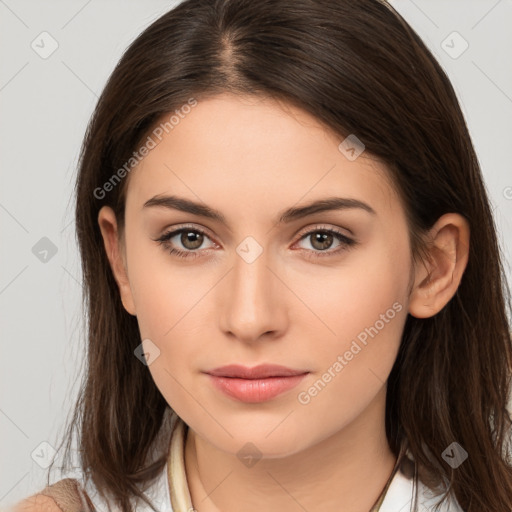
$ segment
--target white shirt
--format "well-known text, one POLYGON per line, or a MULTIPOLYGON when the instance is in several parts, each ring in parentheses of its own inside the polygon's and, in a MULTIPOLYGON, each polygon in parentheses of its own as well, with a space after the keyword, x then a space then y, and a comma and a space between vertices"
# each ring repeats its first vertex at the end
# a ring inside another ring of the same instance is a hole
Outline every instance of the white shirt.
MULTIPOLYGON (((158 478, 145 490, 145 494, 153 503, 160 512, 196 512, 192 505, 186 478, 184 456, 185 424, 177 417, 177 422, 172 432, 170 448, 171 471, 166 463, 158 478), (173 495, 171 500, 171 491, 173 495)), ((411 512, 413 501, 413 479, 408 477, 398 469, 389 486, 382 503, 379 512, 411 512)), ((441 496, 436 496, 419 480, 418 485, 418 512, 429 512, 434 510, 434 505, 440 501, 441 496)), ((98 512, 107 512, 108 508, 98 495, 91 482, 79 480, 98 512)), ((437 512, 463 512, 455 498, 446 500, 437 512)), ((151 508, 142 502, 137 508, 138 512, 150 512, 151 508)), ((114 512, 119 512, 117 508, 113 508, 114 512)))

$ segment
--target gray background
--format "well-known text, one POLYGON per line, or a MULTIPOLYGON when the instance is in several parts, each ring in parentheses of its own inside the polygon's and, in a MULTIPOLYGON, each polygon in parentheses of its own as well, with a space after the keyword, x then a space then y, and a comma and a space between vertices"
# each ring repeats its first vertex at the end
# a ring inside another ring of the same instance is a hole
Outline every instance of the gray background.
MULTIPOLYGON (((74 233, 72 192, 79 148, 90 114, 110 72, 126 47, 146 26, 175 4, 167 1, 46 1, 0 0, 0 100, 1 112, 0 135, 1 175, 0 202, 1 243, 0 248, 0 298, 2 339, 0 362, 0 507, 4 507, 42 488, 46 472, 42 467, 53 457, 51 446, 57 448, 67 415, 77 394, 82 357, 81 273, 74 233), (59 46, 50 56, 44 55, 54 44, 59 46)), ((447 72, 456 90, 479 157, 495 213, 509 278, 512 242, 512 155, 512 0, 393 0, 393 4, 426 42, 447 72)))

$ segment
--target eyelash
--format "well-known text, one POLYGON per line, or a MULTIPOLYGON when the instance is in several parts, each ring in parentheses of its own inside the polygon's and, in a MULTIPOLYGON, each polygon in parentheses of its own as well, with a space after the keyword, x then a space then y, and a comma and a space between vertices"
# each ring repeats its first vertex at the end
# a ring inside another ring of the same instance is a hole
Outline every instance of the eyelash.
MULTIPOLYGON (((318 258, 336 255, 353 247, 359 242, 349 238, 339 231, 333 228, 318 227, 314 229, 302 234, 298 241, 306 238, 311 235, 317 233, 325 233, 334 235, 340 242, 340 246, 335 250, 331 251, 327 250, 323 251, 313 251, 306 249, 302 249, 311 254, 307 257, 318 258)), ((164 233, 162 236, 154 240, 165 247, 170 255, 175 255, 181 258, 196 258, 200 250, 192 250, 184 251, 173 247, 169 248, 168 241, 175 236, 184 232, 191 232, 198 233, 210 239, 207 233, 200 229, 191 226, 189 227, 185 226, 178 229, 164 233)))

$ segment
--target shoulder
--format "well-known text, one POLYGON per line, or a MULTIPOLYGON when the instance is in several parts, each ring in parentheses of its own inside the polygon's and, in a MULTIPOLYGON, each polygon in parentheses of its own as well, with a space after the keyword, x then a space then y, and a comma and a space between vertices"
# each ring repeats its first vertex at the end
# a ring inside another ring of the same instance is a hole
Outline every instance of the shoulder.
POLYGON ((416 502, 418 506, 417 511, 422 512, 435 510, 438 512, 463 512, 455 497, 449 494, 445 497, 447 489, 446 486, 440 490, 435 492, 419 478, 415 478, 415 464, 413 460, 408 457, 404 457, 401 462, 398 470, 393 478, 379 510, 381 512, 395 512, 399 510, 404 512, 414 510, 413 504, 416 502))
POLYGON ((62 512, 54 500, 49 496, 44 495, 40 494, 36 494, 31 496, 16 504, 6 512, 62 512))
POLYGON ((437 510, 440 512, 464 512, 454 495, 447 490, 447 483, 444 489, 444 492, 434 491, 420 481, 418 490, 419 498, 419 503, 423 509, 420 510, 437 510))
POLYGON ((66 478, 58 481, 53 484, 46 487, 41 491, 33 495, 18 503, 10 512, 80 512, 84 509, 89 510, 95 510, 87 495, 81 487, 81 484, 76 479, 66 478))

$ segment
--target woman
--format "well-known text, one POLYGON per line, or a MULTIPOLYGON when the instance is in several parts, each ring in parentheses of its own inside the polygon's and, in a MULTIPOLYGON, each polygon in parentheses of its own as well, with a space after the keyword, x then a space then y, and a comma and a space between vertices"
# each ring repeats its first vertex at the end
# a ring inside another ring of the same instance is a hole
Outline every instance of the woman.
POLYGON ((484 512, 512 510, 512 472, 509 455, 510 415, 507 410, 512 354, 506 304, 509 296, 502 270, 494 223, 476 155, 455 94, 447 77, 413 29, 384 1, 238 0, 186 0, 152 24, 128 48, 103 91, 84 141, 76 190, 76 223, 83 268, 89 327, 86 377, 67 436, 68 452, 73 432, 77 431, 84 478, 62 480, 19 505, 21 510, 128 510, 219 511, 379 511, 428 510, 484 512))

